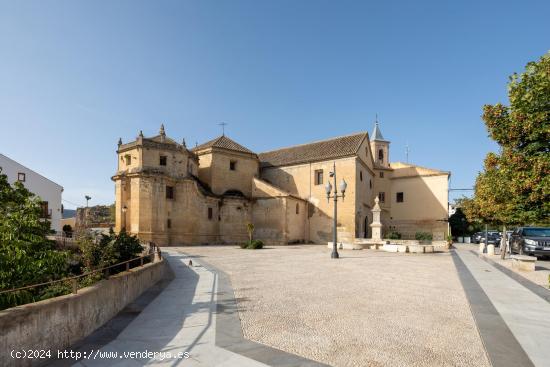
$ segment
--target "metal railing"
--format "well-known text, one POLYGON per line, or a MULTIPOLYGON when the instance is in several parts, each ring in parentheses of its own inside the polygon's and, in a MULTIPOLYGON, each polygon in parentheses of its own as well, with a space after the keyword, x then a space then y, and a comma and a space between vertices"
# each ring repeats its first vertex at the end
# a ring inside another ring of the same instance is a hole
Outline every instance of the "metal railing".
POLYGON ((151 243, 149 246, 149 254, 138 257, 122 262, 105 267, 97 269, 78 275, 47 282, 6 290, 0 291, 0 295, 12 293, 44 286, 49 286, 51 285, 70 281, 72 285, 72 293, 77 294, 79 287, 78 280, 85 277, 99 273, 103 273, 105 279, 108 279, 110 275, 110 269, 125 265, 125 271, 129 271, 130 269, 140 267, 144 265, 144 259, 149 258, 151 263, 155 263, 155 256, 158 256, 159 260, 162 258, 161 252, 158 246, 151 243), (140 260, 140 265, 131 267, 130 263, 140 260))

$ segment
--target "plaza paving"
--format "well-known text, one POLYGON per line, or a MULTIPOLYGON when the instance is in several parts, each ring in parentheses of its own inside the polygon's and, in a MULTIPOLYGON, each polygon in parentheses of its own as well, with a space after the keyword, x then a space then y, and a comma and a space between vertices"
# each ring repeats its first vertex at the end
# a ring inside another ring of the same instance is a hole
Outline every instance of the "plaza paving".
POLYGON ((325 246, 289 246, 255 250, 244 250, 231 246, 163 247, 163 254, 174 273, 174 278, 166 280, 147 301, 141 301, 141 310, 120 326, 116 317, 101 329, 109 329, 113 324, 120 329, 105 335, 99 330, 78 346, 79 350, 99 349, 103 352, 149 351, 179 353, 188 352, 191 358, 162 360, 142 357, 114 359, 83 359, 76 365, 83 366, 296 366, 483 366, 507 367, 550 366, 550 292, 503 267, 479 257, 472 248, 464 247, 447 253, 425 254, 387 253, 373 250, 342 251, 340 260, 332 260, 325 246))
POLYGON ((210 264, 226 273, 230 278, 238 305, 244 336, 250 340, 334 366, 489 366, 488 361, 463 289, 450 253, 428 255, 396 254, 374 251, 342 251, 340 260, 331 260, 325 246, 294 246, 270 248, 257 251, 228 247, 180 247, 171 249, 196 256, 194 261, 210 264))

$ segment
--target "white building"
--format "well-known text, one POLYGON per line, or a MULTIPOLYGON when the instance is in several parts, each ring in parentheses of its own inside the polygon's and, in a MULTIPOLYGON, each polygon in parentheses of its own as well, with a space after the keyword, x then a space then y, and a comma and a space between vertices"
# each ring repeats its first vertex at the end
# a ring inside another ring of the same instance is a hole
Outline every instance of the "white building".
POLYGON ((51 228, 56 231, 61 231, 62 205, 61 201, 62 197, 63 187, 28 168, 9 158, 0 153, 0 166, 3 174, 7 175, 8 181, 12 184, 19 180, 28 190, 41 198, 43 211, 43 216, 51 221, 51 228))

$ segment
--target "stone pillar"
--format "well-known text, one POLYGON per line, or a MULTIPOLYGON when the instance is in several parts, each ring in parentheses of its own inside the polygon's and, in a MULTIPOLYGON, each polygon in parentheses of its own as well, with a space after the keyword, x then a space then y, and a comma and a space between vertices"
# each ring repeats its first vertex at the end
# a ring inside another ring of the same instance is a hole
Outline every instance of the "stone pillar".
POLYGON ((369 225, 372 229, 372 239, 375 240, 382 240, 382 230, 381 215, 381 211, 382 211, 379 205, 379 200, 378 195, 375 199, 375 204, 372 210, 373 218, 373 222, 369 225))

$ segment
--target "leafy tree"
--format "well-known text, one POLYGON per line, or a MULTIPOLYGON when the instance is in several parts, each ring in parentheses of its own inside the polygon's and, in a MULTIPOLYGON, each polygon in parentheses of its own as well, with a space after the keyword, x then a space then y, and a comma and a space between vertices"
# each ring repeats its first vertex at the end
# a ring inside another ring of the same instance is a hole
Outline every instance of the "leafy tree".
MULTIPOLYGON (((6 175, 2 174, 0 168, 0 289, 5 290, 58 279, 66 275, 68 267, 67 261, 68 253, 54 250, 54 242, 47 239, 46 235, 50 233, 50 223, 41 218, 41 199, 26 189, 21 183, 17 182, 12 186, 8 181, 6 175)), ((0 308, 3 308, 41 298, 38 290, 31 290, 15 293, 0 295, 0 308)))
POLYGON ((455 236, 463 236, 469 232, 469 227, 470 225, 466 217, 461 208, 456 208, 455 213, 449 217, 449 222, 451 229, 451 233, 455 236))
POLYGON ((249 242, 252 242, 252 238, 255 227, 253 223, 247 223, 247 230, 249 237, 249 242))
POLYGON ((521 76, 515 73, 511 76, 508 88, 510 106, 505 106, 499 103, 495 105, 484 105, 483 117, 489 132, 489 136, 500 145, 500 153, 488 153, 484 162, 484 171, 477 176, 474 200, 465 202, 465 211, 469 218, 478 218, 488 222, 500 224, 549 224, 550 207, 550 51, 537 62, 529 62, 521 76))
POLYGON ((479 175, 476 185, 476 200, 480 203, 495 203, 494 208, 480 207, 480 213, 486 217, 504 223, 514 224, 537 223, 548 223, 550 208, 550 53, 546 53, 538 62, 530 62, 521 76, 514 74, 510 77, 509 90, 510 107, 499 104, 484 106, 483 118, 489 130, 490 135, 501 147, 501 154, 489 153, 485 160, 485 172, 479 175))

